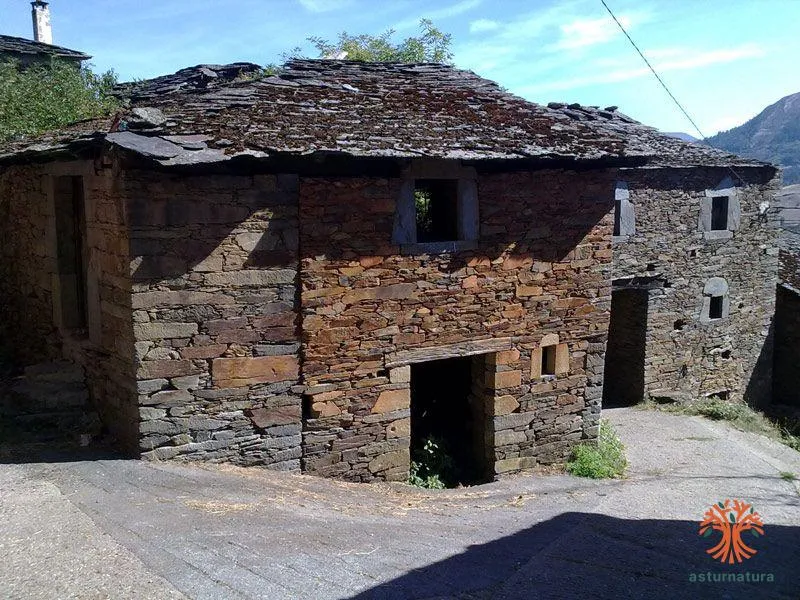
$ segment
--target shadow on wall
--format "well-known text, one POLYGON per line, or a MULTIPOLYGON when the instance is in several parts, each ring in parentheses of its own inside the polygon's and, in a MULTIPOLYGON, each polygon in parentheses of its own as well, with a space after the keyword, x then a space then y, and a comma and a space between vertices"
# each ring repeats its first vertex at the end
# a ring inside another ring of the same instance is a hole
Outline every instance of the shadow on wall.
POLYGON ((776 327, 774 317, 770 322, 768 332, 761 349, 745 391, 744 398, 745 402, 753 408, 762 409, 766 408, 772 400, 773 386, 773 368, 774 344, 776 327))
POLYGON ((498 600, 646 598, 650 600, 666 600, 706 598, 749 599, 797 598, 797 567, 800 563, 800 548, 796 543, 800 527, 765 525, 765 536, 757 538, 744 534, 749 545, 758 552, 743 564, 722 565, 704 552, 717 544, 720 533, 705 539, 698 534, 699 521, 629 520, 588 513, 566 513, 513 535, 475 546, 446 560, 419 569, 353 596, 352 600, 385 600, 423 598, 489 598, 498 600), (746 574, 772 574, 774 581, 735 581, 746 574), (700 581, 704 578, 726 576, 734 581, 700 581))
POLYGON ((800 356, 800 295, 784 286, 778 285, 776 300, 773 375, 773 403, 800 408, 800 370, 798 363, 800 356))

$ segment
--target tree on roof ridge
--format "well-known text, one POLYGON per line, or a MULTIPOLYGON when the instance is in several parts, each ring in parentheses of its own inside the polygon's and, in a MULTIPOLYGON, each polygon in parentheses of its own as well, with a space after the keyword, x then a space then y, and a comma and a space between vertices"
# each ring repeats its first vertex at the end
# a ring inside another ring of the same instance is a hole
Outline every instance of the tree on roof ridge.
MULTIPOLYGON (((365 62, 432 63, 445 64, 452 64, 453 54, 451 50, 452 35, 439 30, 430 19, 421 19, 419 24, 420 32, 418 36, 408 37, 399 43, 391 40, 396 30, 388 29, 380 35, 361 34, 353 35, 344 31, 339 34, 337 40, 333 42, 321 37, 313 36, 306 38, 318 52, 315 58, 344 59, 365 62)), ((305 55, 299 46, 281 55, 284 61, 300 58, 312 58, 305 55)), ((274 72, 279 70, 276 65, 267 65, 267 71, 274 72)))

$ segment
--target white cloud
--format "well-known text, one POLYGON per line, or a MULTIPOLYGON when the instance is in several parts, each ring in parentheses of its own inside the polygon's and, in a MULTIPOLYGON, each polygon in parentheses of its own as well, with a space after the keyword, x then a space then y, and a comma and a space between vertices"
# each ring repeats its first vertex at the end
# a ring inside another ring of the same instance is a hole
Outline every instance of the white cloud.
POLYGON ((500 26, 499 22, 488 19, 480 19, 470 22, 469 27, 470 33, 477 33, 491 31, 498 29, 500 26))
MULTIPOLYGON (((665 72, 697 69, 716 64, 728 63, 744 59, 764 56, 764 50, 753 43, 738 47, 705 51, 698 51, 688 48, 663 50, 650 53, 656 56, 665 56, 663 60, 651 60, 655 70, 661 74, 665 72)), ((634 68, 621 68, 596 74, 549 82, 538 85, 525 86, 517 92, 524 94, 528 94, 551 90, 564 90, 594 85, 599 85, 620 82, 652 75, 650 71, 645 65, 634 68)))
POLYGON ((301 5, 307 10, 315 13, 328 12, 342 8, 343 8, 351 4, 351 0, 298 0, 301 5))
MULTIPOLYGON (((607 42, 621 34, 620 27, 609 17, 594 19, 579 19, 560 26, 561 36, 558 42, 554 45, 554 49, 561 50, 571 50, 607 42)), ((626 29, 630 29, 633 20, 628 16, 620 16, 619 21, 626 29)))

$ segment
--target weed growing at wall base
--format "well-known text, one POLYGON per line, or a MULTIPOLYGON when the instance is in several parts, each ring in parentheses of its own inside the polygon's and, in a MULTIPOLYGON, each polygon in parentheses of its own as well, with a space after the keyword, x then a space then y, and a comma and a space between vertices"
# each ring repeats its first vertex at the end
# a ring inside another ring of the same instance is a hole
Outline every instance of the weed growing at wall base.
POLYGON ((598 440, 596 445, 582 444, 575 447, 570 460, 567 464, 567 471, 575 476, 594 478, 623 478, 627 465, 624 446, 618 437, 609 421, 602 419, 600 423, 598 440))

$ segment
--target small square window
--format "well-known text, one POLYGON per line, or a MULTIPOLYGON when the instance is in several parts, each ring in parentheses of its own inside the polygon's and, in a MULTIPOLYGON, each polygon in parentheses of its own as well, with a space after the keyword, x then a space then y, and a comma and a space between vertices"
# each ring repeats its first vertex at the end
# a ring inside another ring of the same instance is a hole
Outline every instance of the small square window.
POLYGON ((457 241, 459 237, 458 190, 458 181, 454 179, 415 179, 414 197, 416 216, 416 237, 418 243, 457 241))
POLYGON ((711 296, 709 306, 709 319, 718 319, 722 318, 723 314, 723 296, 711 296))
POLYGON ((723 231, 728 229, 728 215, 729 197, 725 196, 712 197, 711 231, 723 231))
POLYGON ((556 355, 557 345, 551 345, 549 346, 545 346, 541 348, 541 376, 550 375, 556 375, 556 355))

